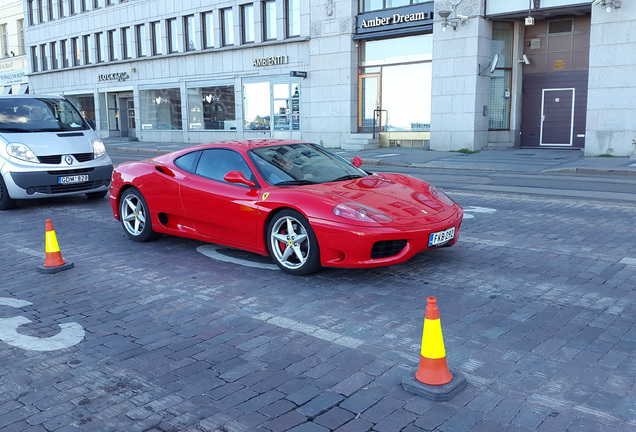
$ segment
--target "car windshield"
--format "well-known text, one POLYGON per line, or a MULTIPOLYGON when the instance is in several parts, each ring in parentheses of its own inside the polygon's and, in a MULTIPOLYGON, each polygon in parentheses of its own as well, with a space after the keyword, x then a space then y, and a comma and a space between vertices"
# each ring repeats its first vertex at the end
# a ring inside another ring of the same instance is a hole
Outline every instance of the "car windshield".
POLYGON ((249 156, 261 176, 271 185, 282 186, 328 183, 363 177, 369 175, 364 171, 355 167, 344 159, 325 150, 317 145, 306 143, 298 143, 256 148, 249 151, 249 156))
POLYGON ((52 132, 86 130, 89 126, 71 103, 64 99, 39 97, 27 98, 21 98, 1 97, 0 102, 0 131, 5 132, 52 132))

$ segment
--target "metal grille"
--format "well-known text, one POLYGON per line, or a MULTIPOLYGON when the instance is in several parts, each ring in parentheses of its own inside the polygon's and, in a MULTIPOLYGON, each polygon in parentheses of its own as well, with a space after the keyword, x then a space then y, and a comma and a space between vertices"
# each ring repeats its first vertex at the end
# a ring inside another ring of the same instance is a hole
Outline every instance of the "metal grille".
POLYGON ((397 255, 403 250, 407 243, 407 240, 390 240, 388 241, 380 241, 375 243, 372 248, 371 255, 371 259, 383 258, 397 255))
MULTIPOLYGON (((50 155, 46 156, 38 156, 38 160, 42 163, 49 164, 60 164, 62 159, 63 155, 50 155)), ((93 160, 93 153, 83 153, 79 154, 72 154, 78 162, 85 162, 93 160)))

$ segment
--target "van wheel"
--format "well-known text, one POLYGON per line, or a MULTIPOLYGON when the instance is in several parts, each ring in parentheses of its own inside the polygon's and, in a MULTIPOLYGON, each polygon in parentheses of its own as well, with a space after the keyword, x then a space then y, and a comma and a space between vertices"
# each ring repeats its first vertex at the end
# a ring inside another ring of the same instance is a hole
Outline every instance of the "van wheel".
POLYGON ((16 205, 17 201, 9 196, 5 183, 1 175, 0 178, 0 210, 6 210, 14 208, 16 205))
POLYGON ((102 191, 98 192, 93 192, 87 193, 85 194, 87 198, 92 200, 101 199, 105 197, 107 195, 108 191, 102 191))

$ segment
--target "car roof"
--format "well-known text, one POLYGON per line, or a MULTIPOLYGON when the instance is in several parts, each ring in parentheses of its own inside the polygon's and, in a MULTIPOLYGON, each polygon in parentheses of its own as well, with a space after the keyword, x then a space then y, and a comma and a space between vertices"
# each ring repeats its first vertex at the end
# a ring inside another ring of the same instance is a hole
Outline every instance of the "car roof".
POLYGON ((5 95, 0 95, 0 99, 34 99, 41 98, 60 99, 64 99, 64 97, 60 95, 48 94, 3 94, 5 95))
POLYGON ((246 150, 262 147, 281 145, 298 144, 310 144, 305 141, 285 139, 269 139, 251 139, 235 140, 216 142, 202 145, 197 147, 211 148, 216 147, 234 148, 246 150))

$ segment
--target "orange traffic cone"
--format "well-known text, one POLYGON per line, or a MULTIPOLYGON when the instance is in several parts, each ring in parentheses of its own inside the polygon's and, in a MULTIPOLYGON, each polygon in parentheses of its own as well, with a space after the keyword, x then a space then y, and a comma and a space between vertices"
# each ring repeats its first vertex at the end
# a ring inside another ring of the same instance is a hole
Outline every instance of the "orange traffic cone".
POLYGON ((466 387, 465 377, 458 371, 451 372, 447 364, 439 315, 439 311, 436 304, 436 298, 430 296, 427 301, 419 367, 415 374, 415 378, 410 376, 403 379, 403 386, 406 390, 435 401, 444 401, 450 399, 466 387))
POLYGON ((438 308, 434 297, 428 297, 427 303, 423 333, 421 352, 420 364, 415 376, 417 380, 425 384, 434 385, 442 385, 451 381, 453 377, 448 368, 447 363, 438 308))
POLYGON ((51 219, 46 219, 45 248, 45 262, 43 266, 38 267, 38 271, 42 273, 54 273, 73 268, 73 263, 67 263, 63 260, 52 223, 51 219))

